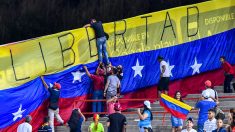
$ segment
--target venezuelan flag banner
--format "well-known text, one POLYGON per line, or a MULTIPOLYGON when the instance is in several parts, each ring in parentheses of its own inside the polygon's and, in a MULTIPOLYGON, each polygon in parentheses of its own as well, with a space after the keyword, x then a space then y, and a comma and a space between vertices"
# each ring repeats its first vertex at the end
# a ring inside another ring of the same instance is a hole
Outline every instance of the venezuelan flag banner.
POLYGON ((161 94, 160 103, 161 107, 162 105, 166 111, 170 112, 173 116, 178 117, 176 118, 186 119, 188 114, 192 108, 192 107, 186 104, 171 97, 165 94, 161 94))
MULTIPOLYGON (((125 98, 156 98, 156 86, 159 80, 160 75, 159 64, 156 60, 158 55, 163 56, 168 63, 171 71, 171 75, 170 94, 179 89, 183 95, 190 93, 198 93, 202 89, 203 81, 210 79, 215 84, 221 84, 223 80, 223 72, 219 70, 220 66, 219 57, 224 55, 231 64, 235 64, 235 0, 215 0, 207 2, 175 8, 134 17, 104 24, 105 31, 109 34, 110 38, 107 42, 107 49, 112 65, 122 65, 124 69, 124 77, 121 83, 122 88, 121 91, 125 98)), ((73 107, 78 107, 84 110, 88 109, 87 103, 81 102, 76 102, 76 100, 86 100, 92 92, 92 83, 82 67, 83 63, 87 66, 89 71, 93 74, 98 65, 97 56, 96 42, 93 30, 89 27, 62 32, 55 34, 0 46, 0 105, 0 131, 15 131, 18 125, 22 122, 24 117, 29 114, 33 116, 32 124, 34 131, 39 127, 47 113, 47 109, 49 93, 43 86, 39 76, 45 75, 45 80, 49 85, 58 82, 62 85, 60 98, 60 114, 66 122, 70 116, 73 107)), ((123 104, 123 108, 129 107, 132 103, 128 102, 123 104)))

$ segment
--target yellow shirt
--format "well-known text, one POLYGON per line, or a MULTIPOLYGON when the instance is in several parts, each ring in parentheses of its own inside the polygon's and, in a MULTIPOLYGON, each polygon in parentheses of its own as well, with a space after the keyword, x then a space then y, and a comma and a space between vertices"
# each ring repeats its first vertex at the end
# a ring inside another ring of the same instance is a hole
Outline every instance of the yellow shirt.
POLYGON ((93 132, 104 132, 104 128, 102 124, 100 123, 98 123, 96 131, 95 128, 95 124, 96 123, 92 122, 89 127, 92 131, 93 132))

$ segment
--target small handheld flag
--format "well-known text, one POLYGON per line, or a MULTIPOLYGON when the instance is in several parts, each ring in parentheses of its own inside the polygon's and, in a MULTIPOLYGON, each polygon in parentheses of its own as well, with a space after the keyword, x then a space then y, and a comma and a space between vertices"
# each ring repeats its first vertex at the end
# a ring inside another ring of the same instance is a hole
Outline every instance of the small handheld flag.
POLYGON ((178 118, 185 119, 186 119, 189 112, 192 108, 192 107, 184 103, 169 96, 165 94, 161 94, 160 103, 161 106, 164 107, 165 110, 169 112, 174 116, 178 118))

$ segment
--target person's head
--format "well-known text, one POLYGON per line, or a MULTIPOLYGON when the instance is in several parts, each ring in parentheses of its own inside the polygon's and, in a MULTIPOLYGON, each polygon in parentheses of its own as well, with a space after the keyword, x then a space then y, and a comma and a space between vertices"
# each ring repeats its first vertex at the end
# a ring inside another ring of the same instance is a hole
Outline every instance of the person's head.
POLYGON ((210 80, 206 80, 208 81, 205 81, 205 87, 207 88, 211 88, 212 84, 210 80))
POLYGON ((25 119, 25 122, 30 123, 32 119, 33 118, 29 115, 27 115, 25 119))
POLYGON ((49 123, 49 117, 47 116, 45 117, 44 118, 44 123, 49 123))
POLYGON ((175 99, 182 101, 181 92, 180 91, 176 91, 175 95, 174 96, 175 99))
POLYGON ((208 99, 210 97, 210 93, 208 91, 204 91, 202 94, 203 99, 208 99))
POLYGON ((118 100, 118 97, 115 95, 116 96, 111 96, 113 104, 114 102, 115 104, 118 100))
POLYGON ((151 106, 150 101, 146 100, 145 102, 144 100, 144 109, 151 109, 151 106))
POLYGON ((99 120, 99 114, 94 114, 93 116, 93 120, 94 122, 98 122, 99 120))
POLYGON ((92 24, 98 21, 95 20, 97 19, 91 19, 90 23, 92 24))
POLYGON ((117 74, 118 71, 116 67, 112 67, 112 74, 117 74))
POLYGON ((123 67, 122 69, 122 65, 118 65, 117 67, 117 71, 118 73, 122 73, 123 67))
POLYGON ((56 81, 53 86, 54 89, 60 90, 61 86, 60 83, 56 83, 56 81))
POLYGON ((120 103, 115 103, 114 105, 114 109, 117 113, 119 111, 120 112, 121 111, 121 107, 120 103))
POLYGON ((103 69, 99 68, 96 70, 96 75, 103 76, 105 75, 103 74, 105 74, 103 69))
POLYGON ((210 120, 214 119, 215 115, 215 110, 213 109, 209 109, 208 112, 208 119, 210 120))
POLYGON ((221 56, 220 58, 220 62, 223 63, 224 63, 226 58, 224 57, 226 56, 221 56))
POLYGON ((160 63, 164 58, 162 56, 158 56, 157 59, 160 63))
POLYGON ((216 125, 217 123, 217 128, 219 128, 223 127, 223 120, 219 118, 220 119, 217 119, 216 125))
POLYGON ((186 126, 188 128, 192 128, 194 124, 193 125, 194 121, 193 123, 193 119, 194 118, 190 117, 187 119, 186 126))

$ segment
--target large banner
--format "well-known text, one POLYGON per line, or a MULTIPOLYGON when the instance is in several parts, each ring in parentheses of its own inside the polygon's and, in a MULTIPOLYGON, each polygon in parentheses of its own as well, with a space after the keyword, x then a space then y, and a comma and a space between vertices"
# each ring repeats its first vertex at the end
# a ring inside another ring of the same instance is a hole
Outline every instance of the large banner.
MULTIPOLYGON (((109 34, 110 38, 107 42, 107 49, 112 65, 123 65, 124 71, 124 77, 121 83, 121 93, 125 94, 156 85, 160 77, 159 64, 156 59, 158 55, 163 56, 169 65, 171 74, 171 80, 177 80, 218 69, 220 66, 219 57, 224 55, 231 64, 235 64, 235 59, 234 55, 235 51, 235 0, 214 0, 207 2, 175 8, 134 17, 104 24, 105 31, 109 34)), ((86 65, 92 74, 98 65, 97 56, 96 42, 93 30, 89 27, 64 32, 15 43, 0 46, 0 118, 0 131, 14 131, 17 123, 28 114, 33 115, 35 119, 41 119, 33 124, 35 130, 42 121, 41 109, 46 108, 45 101, 49 96, 48 92, 43 86, 39 76, 44 75, 46 81, 50 86, 55 81, 61 83, 61 98, 66 101, 62 102, 60 106, 60 110, 63 119, 68 120, 71 112, 74 99, 80 97, 85 97, 92 92, 92 83, 82 67, 82 63, 86 65)))
MULTIPOLYGON (((181 44, 195 40, 208 37, 234 28, 235 26, 235 1, 231 0, 215 0, 213 1, 166 10, 134 17, 104 24, 105 30, 110 36, 108 43, 108 53, 110 57, 114 57, 123 56, 135 53, 154 50, 181 44)), ((58 72, 75 65, 93 62, 97 60, 97 54, 96 43, 93 30, 90 28, 81 28, 75 30, 67 31, 51 35, 6 45, 0 46, 0 89, 6 89, 23 84, 43 74, 48 74, 58 72)))

